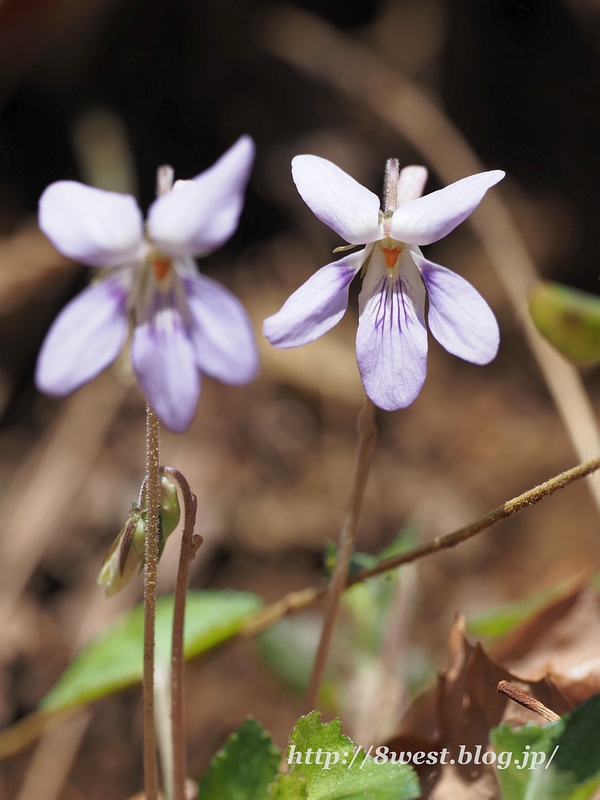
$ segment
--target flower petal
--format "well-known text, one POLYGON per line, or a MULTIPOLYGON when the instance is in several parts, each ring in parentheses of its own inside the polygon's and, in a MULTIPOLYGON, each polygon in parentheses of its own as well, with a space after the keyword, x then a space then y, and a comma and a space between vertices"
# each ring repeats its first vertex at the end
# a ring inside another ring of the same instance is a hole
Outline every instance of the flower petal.
POLYGON ((437 341, 449 352, 467 361, 480 365, 487 364, 496 356, 499 344, 499 330, 495 316, 486 302, 473 286, 460 276, 445 268, 429 261, 419 254, 413 254, 427 288, 429 300, 428 323, 430 331, 437 341))
POLYGON ((38 359, 35 378, 36 385, 43 392, 52 396, 62 397, 74 391, 92 379, 114 361, 122 348, 128 332, 127 304, 129 289, 129 281, 126 273, 120 272, 92 284, 71 301, 61 312, 52 325, 42 346, 38 359))
POLYGON ((428 177, 428 171, 424 166, 412 165, 403 168, 400 173, 398 180, 397 191, 397 208, 411 200, 421 197, 428 177))
POLYGON ((372 248, 367 248, 347 256, 320 269, 290 296, 278 312, 265 320, 263 326, 263 333, 272 345, 284 349, 301 346, 318 338, 338 323, 347 309, 350 283, 364 262, 372 248))
POLYGON ((244 200, 244 195, 254 159, 255 149, 253 140, 248 136, 242 136, 213 166, 190 181, 183 182, 173 190, 158 198, 149 209, 148 226, 149 235, 160 250, 173 257, 197 256, 204 255, 222 245, 234 232, 237 227, 244 200))
POLYGON ((143 217, 133 196, 105 191, 72 181, 59 181, 47 187, 39 200, 39 224, 42 231, 59 251, 69 258, 89 266, 112 267, 134 262, 143 256, 145 246, 143 240, 143 217))
POLYGON ((259 359, 253 330, 246 311, 238 299, 229 291, 219 283, 205 276, 197 274, 183 278, 188 306, 193 322, 190 333, 195 351, 197 365, 201 371, 225 383, 236 385, 247 383, 255 377, 259 368, 259 359))
POLYGON ((174 432, 182 432, 188 428, 194 416, 200 392, 200 377, 196 362, 194 349, 181 314, 175 303, 174 294, 155 290, 152 310, 147 318, 135 327, 131 353, 133 368, 141 388, 156 413, 167 428, 174 432))
POLYGON ((500 170, 494 170, 467 177, 431 194, 409 201, 397 209, 392 218, 391 233, 395 239, 409 244, 426 245, 439 240, 448 234, 470 215, 480 203, 488 189, 500 181, 506 174, 500 170))
POLYGON ((427 333, 424 318, 425 288, 420 275, 406 247, 401 256, 400 267, 395 269, 395 275, 391 278, 386 274, 384 258, 380 248, 375 246, 359 299, 360 320, 357 335, 357 360, 362 380, 366 393, 379 408, 390 411, 408 406, 417 398, 425 379, 427 364, 427 333))
POLYGON ((292 161, 292 176, 300 195, 316 216, 348 242, 354 244, 363 244, 373 242, 381 238, 379 219, 380 202, 378 197, 359 183, 330 161, 313 155, 298 155, 292 161))

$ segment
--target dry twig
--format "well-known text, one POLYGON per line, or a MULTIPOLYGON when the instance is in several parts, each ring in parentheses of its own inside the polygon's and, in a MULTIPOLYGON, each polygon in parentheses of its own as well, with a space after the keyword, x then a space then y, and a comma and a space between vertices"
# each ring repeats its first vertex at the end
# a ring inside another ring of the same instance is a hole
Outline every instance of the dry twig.
POLYGON ((561 717, 542 703, 526 694, 504 679, 498 683, 497 692, 505 695, 518 704, 538 714, 548 721, 556 721, 561 717))

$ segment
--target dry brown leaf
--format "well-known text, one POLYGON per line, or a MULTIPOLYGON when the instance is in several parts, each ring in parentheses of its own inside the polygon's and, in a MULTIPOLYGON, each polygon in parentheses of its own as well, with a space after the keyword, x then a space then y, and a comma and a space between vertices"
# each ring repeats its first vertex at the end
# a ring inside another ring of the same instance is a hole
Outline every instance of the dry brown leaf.
POLYGON ((594 693, 600 691, 600 597, 592 588, 580 586, 570 594, 557 600, 542 611, 527 624, 516 631, 495 649, 494 655, 511 669, 534 678, 549 675, 554 683, 573 705, 577 705, 594 693))
MULTIPOLYGON (((544 676, 536 680, 523 679, 490 658, 479 644, 471 645, 465 637, 464 618, 458 615, 450 632, 448 643, 449 664, 444 673, 439 676, 437 685, 427 698, 419 699, 419 714, 410 709, 405 717, 401 735, 387 744, 394 752, 422 750, 439 752, 443 747, 449 751, 446 760, 458 760, 461 750, 475 754, 479 746, 481 752, 486 751, 490 730, 505 720, 516 726, 531 721, 541 722, 539 717, 497 693, 496 688, 500 680, 507 680, 557 713, 566 713, 572 706, 550 678, 544 676), (431 712, 435 706, 438 712, 434 717, 431 712)), ((417 769, 423 786, 423 797, 432 800, 452 800, 457 797, 484 800, 498 797, 494 768, 482 764, 448 765, 423 766, 417 769)))

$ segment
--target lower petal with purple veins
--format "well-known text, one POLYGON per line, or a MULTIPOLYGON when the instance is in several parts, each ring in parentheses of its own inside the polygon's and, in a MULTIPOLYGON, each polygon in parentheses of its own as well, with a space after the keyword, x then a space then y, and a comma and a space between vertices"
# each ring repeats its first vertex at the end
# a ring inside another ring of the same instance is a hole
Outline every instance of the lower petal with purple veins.
POLYGON ((375 247, 359 299, 359 325, 357 335, 357 360, 365 391, 375 405, 384 410, 391 411, 408 406, 417 398, 425 379, 427 364, 427 333, 424 319, 425 287, 418 271, 407 250, 401 254, 399 267, 391 277, 386 271, 384 257, 380 248, 375 247))
POLYGON ((278 313, 266 319, 263 326, 263 333, 272 345, 283 349, 301 346, 315 340, 337 324, 347 310, 349 286, 352 280, 365 261, 372 249, 372 245, 360 251, 347 256, 320 269, 289 297, 278 313))
POLYGON ((211 279, 199 274, 184 277, 184 283, 188 309, 192 319, 190 333, 195 352, 197 365, 201 371, 225 383, 236 385, 250 382, 256 375, 259 368, 259 359, 253 330, 246 311, 238 299, 222 285, 211 279))
POLYGON ((130 279, 126 272, 118 272, 92 284, 69 303, 58 316, 51 327, 42 346, 38 359, 35 377, 36 386, 47 394, 60 397, 71 393, 92 379, 114 361, 123 347, 128 331, 127 307, 130 279))
POLYGON ((499 344, 499 331, 496 318, 486 302, 472 285, 455 273, 428 260, 418 253, 414 253, 414 257, 423 277, 429 296, 428 324, 432 334, 447 351, 467 361, 481 365, 489 363, 496 355, 499 344))
POLYGON ((188 428, 194 416, 200 392, 200 377, 196 362, 194 349, 184 321, 171 293, 156 292, 154 308, 147 318, 135 327, 131 353, 133 369, 142 390, 156 413, 167 428, 174 432, 182 432, 188 428))

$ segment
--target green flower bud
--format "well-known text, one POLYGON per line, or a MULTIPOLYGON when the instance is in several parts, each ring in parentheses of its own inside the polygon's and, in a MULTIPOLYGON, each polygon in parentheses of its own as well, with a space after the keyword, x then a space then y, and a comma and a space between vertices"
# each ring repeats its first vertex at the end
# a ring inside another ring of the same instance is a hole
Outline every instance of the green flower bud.
MULTIPOLYGON (((138 572, 143 568, 145 559, 146 512, 134 505, 125 524, 106 555, 96 583, 105 586, 106 596, 112 596, 122 589, 131 579, 138 572)), ((159 558, 162 553, 166 540, 176 527, 180 519, 180 508, 176 486, 165 475, 161 475, 160 488, 159 523, 159 558)))
POLYGON ((143 566, 145 542, 145 523, 144 516, 138 507, 133 507, 124 526, 106 554, 102 568, 96 582, 105 586, 106 597, 112 596, 122 589, 143 566))
POLYGON ((180 506, 176 486, 165 474, 161 475, 160 490, 160 527, 161 525, 160 548, 161 553, 165 542, 169 535, 175 530, 180 519, 180 506))

